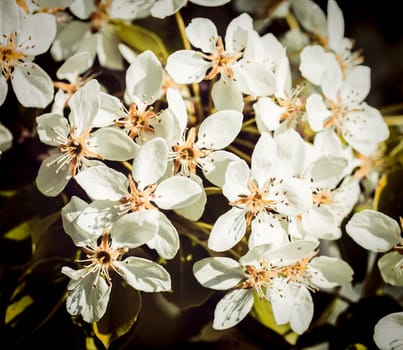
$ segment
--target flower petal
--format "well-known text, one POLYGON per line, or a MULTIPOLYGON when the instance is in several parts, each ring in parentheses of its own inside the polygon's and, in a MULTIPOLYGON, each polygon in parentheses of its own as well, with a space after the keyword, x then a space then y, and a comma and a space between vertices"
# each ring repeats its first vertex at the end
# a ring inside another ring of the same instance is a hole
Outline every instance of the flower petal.
POLYGON ((91 141, 96 145, 93 147, 93 151, 98 154, 105 159, 119 161, 124 161, 132 159, 138 147, 134 142, 123 130, 113 127, 105 127, 97 130, 91 134, 91 141))
POLYGON ((89 273, 88 269, 74 270, 69 267, 65 266, 62 269, 62 273, 66 275, 72 279, 67 286, 69 293, 66 302, 67 311, 72 315, 77 315, 81 314, 85 322, 91 323, 96 322, 105 314, 109 300, 111 289, 111 285, 107 283, 103 277, 99 277, 97 273, 89 273))
POLYGON ((403 257, 399 252, 395 251, 390 252, 385 254, 378 260, 378 266, 382 277, 385 282, 390 284, 393 286, 403 287, 403 272, 402 274, 403 266, 403 257))
POLYGON ((228 293, 217 303, 214 314, 213 328, 219 330, 227 329, 234 326, 243 320, 248 314, 252 308, 254 301, 253 293, 253 289, 237 289, 228 293))
POLYGON ((186 34, 191 44, 195 47, 206 53, 212 53, 216 51, 216 43, 218 36, 217 29, 213 21, 209 19, 205 18, 193 18, 186 28, 186 34))
POLYGON ((319 256, 312 259, 309 265, 309 278, 310 282, 320 288, 333 288, 333 287, 346 285, 352 281, 354 270, 344 261, 334 257, 323 256, 319 256))
POLYGON ((225 251, 230 249, 238 243, 246 233, 246 221, 245 217, 247 210, 234 207, 219 217, 214 224, 208 239, 208 248, 214 251, 219 251, 217 252, 225 251))
POLYGON ((227 257, 209 257, 197 261, 193 266, 193 274, 200 284, 207 288, 218 290, 226 290, 234 287, 244 279, 245 277, 242 266, 237 261, 227 257))
POLYGON ((364 209, 354 215, 346 225, 346 231, 355 242, 366 249, 376 252, 385 252, 389 250, 400 241, 400 227, 396 220, 378 211, 368 209, 364 209))
POLYGON ((126 176, 120 172, 106 166, 92 166, 81 171, 74 177, 77 182, 84 190, 92 200, 106 200, 117 201, 127 194, 129 184, 126 176))
POLYGON ((18 101, 25 107, 31 107, 44 108, 48 106, 53 99, 54 89, 52 81, 48 74, 39 66, 35 63, 31 62, 26 62, 15 67, 12 76, 11 83, 18 101))
POLYGON ((70 127, 67 119, 63 116, 57 113, 46 113, 41 115, 36 118, 38 136, 42 142, 50 146, 59 146, 58 138, 62 137, 67 139, 70 132, 70 127))
POLYGON ((202 191, 199 184, 189 178, 181 176, 173 176, 161 182, 158 186, 154 193, 156 198, 154 200, 158 207, 162 209, 171 209, 185 207, 191 204, 197 200, 201 194, 202 191))
POLYGON ((138 184, 139 188, 143 189, 147 186, 156 183, 166 171, 168 158, 168 146, 163 138, 158 137, 144 143, 134 155, 132 172, 133 178, 138 184))
POLYGON ((124 247, 135 248, 151 240, 158 230, 158 213, 150 210, 140 210, 135 212, 129 213, 122 216, 112 224, 111 233, 112 241, 111 248, 117 248, 124 247))
POLYGON ((160 265, 152 261, 138 257, 130 256, 121 262, 119 261, 115 262, 115 266, 121 275, 129 285, 138 290, 146 292, 154 292, 167 291, 171 289, 171 279, 169 273, 160 265))
POLYGON ((403 312, 395 312, 387 315, 381 318, 376 324, 374 330, 373 338, 377 346, 382 350, 399 350, 403 349, 403 312))

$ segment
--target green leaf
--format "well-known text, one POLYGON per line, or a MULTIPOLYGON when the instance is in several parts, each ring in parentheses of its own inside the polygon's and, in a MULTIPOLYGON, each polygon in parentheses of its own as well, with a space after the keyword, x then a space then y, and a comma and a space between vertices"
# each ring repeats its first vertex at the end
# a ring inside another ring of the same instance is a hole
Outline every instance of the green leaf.
POLYGON ((378 183, 374 198, 374 209, 379 211, 393 218, 398 221, 403 212, 403 187, 401 182, 403 178, 403 168, 398 168, 387 173, 383 175, 378 183))
POLYGON ((269 303, 266 299, 262 299, 254 292, 254 305, 251 314, 256 319, 265 326, 273 330, 278 333, 283 335, 290 331, 290 324, 278 325, 275 320, 270 302, 269 303))
POLYGON ((179 250, 175 258, 167 262, 166 267, 171 276, 173 292, 164 294, 165 298, 177 306, 182 310, 201 305, 212 295, 213 291, 202 286, 198 283, 193 274, 193 264, 197 261, 210 255, 207 250, 202 245, 195 242, 185 235, 181 235, 180 238, 181 241, 179 250))
POLYGON ((31 336, 48 322, 64 303, 66 292, 67 279, 60 272, 61 266, 66 264, 67 260, 58 258, 44 259, 30 267, 20 278, 9 300, 5 312, 4 323, 7 339, 5 339, 11 346, 28 340, 31 336))
POLYGON ((29 220, 21 223, 12 229, 7 232, 4 236, 5 239, 16 241, 21 241, 26 239, 31 235, 31 231, 32 221, 34 220, 29 220))
POLYGON ((169 53, 164 43, 158 35, 150 30, 135 24, 128 24, 118 21, 112 25, 116 34, 121 41, 129 46, 138 53, 140 53, 147 50, 151 50, 157 57, 165 66, 169 53))
POLYGON ((13 196, 7 199, 0 208, 0 220, 1 224, 0 229, 0 236, 3 236, 16 227, 18 227, 20 224, 36 217, 44 217, 59 210, 64 206, 65 202, 62 195, 55 197, 47 197, 40 193, 34 184, 31 184, 24 187, 13 196))
POLYGON ((33 298, 29 295, 22 295, 21 298, 15 301, 11 304, 8 307, 6 311, 5 320, 5 324, 7 325, 12 321, 34 302, 33 298))
POLYGON ((112 288, 110 300, 105 315, 98 322, 93 324, 93 329, 96 336, 103 344, 107 349, 112 342, 127 334, 136 322, 142 306, 142 300, 140 292, 120 280, 114 281, 112 288))

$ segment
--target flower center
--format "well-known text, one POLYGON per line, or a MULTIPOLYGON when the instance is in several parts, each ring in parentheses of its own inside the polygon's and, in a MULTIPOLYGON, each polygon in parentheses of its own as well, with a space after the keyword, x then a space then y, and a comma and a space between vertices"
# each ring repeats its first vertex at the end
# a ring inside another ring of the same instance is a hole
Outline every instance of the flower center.
POLYGON ((179 144, 173 146, 174 154, 175 152, 174 172, 177 173, 180 171, 185 175, 196 174, 196 170, 198 159, 206 156, 210 152, 207 150, 200 150, 195 144, 196 132, 195 128, 191 128, 189 132, 186 140, 183 144, 179 145, 179 144))
POLYGON ((299 97, 299 95, 303 89, 301 85, 292 90, 291 94, 284 97, 285 98, 276 97, 275 100, 277 104, 285 109, 284 113, 280 116, 280 122, 287 120, 289 124, 293 121, 299 119, 303 113, 305 106, 305 97, 299 97))
POLYGON ((333 200, 330 189, 326 188, 324 188, 313 192, 313 201, 315 206, 319 207, 324 204, 324 205, 329 204, 333 202, 333 200))
POLYGON ((134 139, 139 135, 142 141, 146 141, 145 133, 148 132, 155 133, 153 126, 151 125, 151 121, 158 116, 151 108, 145 111, 140 111, 137 107, 133 102, 130 106, 124 118, 116 121, 115 124, 116 126, 123 127, 128 133, 130 137, 134 139))
POLYGON ((119 201, 122 205, 117 206, 121 214, 125 213, 129 211, 135 212, 142 208, 149 210, 158 210, 156 206, 151 203, 154 198, 154 192, 157 188, 157 184, 153 184, 148 186, 144 189, 140 190, 135 182, 129 174, 128 180, 129 180, 130 193, 121 198, 119 201))
POLYGON ((96 7, 96 11, 92 13, 90 17, 91 25, 91 29, 92 33, 95 33, 100 31, 105 24, 109 22, 109 10, 111 6, 112 0, 108 0, 104 2, 101 1, 103 0, 94 0, 94 3, 96 7))
POLYGON ((267 198, 269 192, 269 188, 273 182, 269 181, 264 185, 262 189, 259 189, 256 183, 252 178, 248 178, 248 186, 250 190, 250 195, 239 195, 239 199, 229 203, 230 205, 235 206, 239 206, 243 208, 248 208, 248 212, 246 218, 246 222, 249 226, 254 217, 259 213, 263 211, 274 211, 275 201, 267 198))
POLYGON ((87 259, 81 261, 90 261, 93 267, 89 272, 98 272, 101 276, 105 278, 108 283, 111 283, 111 279, 109 273, 110 270, 115 270, 113 263, 121 258, 122 255, 128 251, 128 247, 124 247, 116 249, 115 250, 111 249, 111 240, 109 230, 106 228, 101 238, 101 241, 97 248, 93 249, 88 247, 84 247, 83 250, 86 253, 87 259))
POLYGON ((2 73, 7 80, 9 79, 12 73, 12 70, 17 64, 22 63, 26 55, 18 49, 22 49, 22 45, 15 46, 15 37, 17 34, 16 32, 12 32, 7 38, 6 36, 5 44, 0 44, 0 65, 2 73))
MULTIPOLYGON (((207 60, 212 62, 212 67, 210 71, 206 76, 205 79, 208 80, 214 79, 218 74, 224 72, 229 79, 234 79, 233 69, 232 71, 231 65, 237 61, 244 55, 240 52, 233 54, 228 53, 224 48, 223 42, 221 37, 216 38, 216 49, 214 53, 209 55, 201 53, 202 57, 207 60)), ((214 37, 209 40, 215 40, 214 37)))
POLYGON ((255 266, 251 265, 246 265, 245 270, 246 280, 240 283, 239 288, 245 289, 254 288, 257 292, 260 298, 265 298, 264 292, 265 288, 269 287, 271 283, 271 279, 276 276, 276 272, 271 270, 267 263, 266 259, 262 258, 260 262, 260 268, 256 268, 255 266))
POLYGON ((48 167, 53 164, 57 164, 56 174, 66 165, 69 164, 71 165, 71 176, 75 176, 81 164, 82 158, 87 157, 102 159, 102 157, 88 148, 89 143, 88 139, 89 133, 89 129, 79 136, 78 137, 74 135, 75 130, 74 127, 67 138, 63 135, 57 132, 57 129, 53 128, 52 130, 56 132, 57 136, 55 137, 54 141, 60 144, 58 148, 61 153, 61 155, 52 162, 48 163, 48 167))

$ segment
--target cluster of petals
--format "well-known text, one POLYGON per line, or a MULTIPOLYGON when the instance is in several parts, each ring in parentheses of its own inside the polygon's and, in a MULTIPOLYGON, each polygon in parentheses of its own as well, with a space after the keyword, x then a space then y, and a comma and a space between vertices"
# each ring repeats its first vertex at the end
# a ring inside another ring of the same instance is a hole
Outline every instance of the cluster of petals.
POLYGON ((105 314, 109 301, 114 277, 112 273, 116 273, 135 289, 146 292, 157 292, 171 290, 171 281, 169 273, 160 265, 150 260, 129 254, 130 249, 136 248, 151 240, 157 231, 158 226, 153 212, 141 213, 135 212, 122 217, 111 226, 105 228, 101 234, 96 234, 92 231, 86 231, 78 228, 75 224, 79 210, 87 204, 76 196, 70 207, 74 207, 76 211, 63 210, 63 226, 66 232, 71 238, 76 246, 83 250, 85 257, 77 262, 86 264, 82 268, 74 269, 69 266, 62 267, 62 273, 70 278, 67 288, 69 292, 66 303, 67 311, 73 315, 81 315, 85 322, 97 322, 105 314))
POLYGON ((255 247, 237 261, 228 257, 210 257, 202 259, 194 264, 193 271, 197 280, 205 287, 217 290, 229 290, 217 304, 214 315, 213 328, 218 329, 226 329, 234 326, 244 319, 252 309, 256 296, 271 303, 276 324, 284 324, 289 323, 293 331, 299 334, 303 333, 308 328, 313 316, 313 302, 310 290, 314 291, 320 288, 331 288, 349 283, 352 278, 353 271, 347 263, 337 258, 325 256, 314 257, 317 253, 318 241, 301 240, 274 247, 269 244, 260 245, 255 247))

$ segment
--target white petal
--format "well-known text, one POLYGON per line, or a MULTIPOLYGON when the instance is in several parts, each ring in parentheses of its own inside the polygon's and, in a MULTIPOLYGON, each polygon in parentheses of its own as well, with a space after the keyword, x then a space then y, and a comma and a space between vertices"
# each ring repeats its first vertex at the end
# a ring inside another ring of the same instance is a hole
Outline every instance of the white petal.
POLYGON ((210 153, 203 159, 201 163, 204 176, 213 184, 216 186, 221 187, 224 185, 226 171, 229 163, 235 160, 240 160, 240 158, 233 153, 226 151, 216 151, 210 153))
POLYGON ((57 78, 61 80, 66 79, 71 83, 75 83, 78 76, 88 70, 92 65, 92 61, 91 57, 88 52, 79 52, 66 60, 59 68, 56 73, 57 78))
POLYGON ((201 6, 214 7, 223 5, 231 1, 229 0, 190 0, 190 2, 201 6))
POLYGON ((77 219, 76 222, 77 227, 86 232, 91 233, 92 236, 101 236, 104 232, 105 228, 109 228, 112 222, 116 221, 120 214, 118 208, 119 202, 107 200, 96 200, 91 203, 88 207, 84 209, 77 219))
POLYGON ((200 186, 201 193, 197 200, 190 204, 184 207, 174 209, 174 212, 188 219, 189 220, 196 221, 200 219, 204 212, 207 201, 207 196, 205 190, 203 186, 202 179, 196 175, 189 177, 194 181, 200 186))
POLYGON ((403 350, 403 312, 395 312, 387 315, 383 317, 379 320, 375 326, 374 331, 373 338, 376 344, 380 350, 403 350))
POLYGON ((213 328, 219 330, 226 329, 234 326, 243 320, 248 314, 252 308, 254 301, 253 293, 253 289, 237 289, 228 293, 217 303, 214 314, 213 328))
POLYGON ((69 6, 70 11, 81 20, 84 20, 90 17, 91 14, 96 11, 96 8, 94 3, 86 1, 87 0, 75 0, 74 3, 69 6))
POLYGON ((111 248, 118 248, 122 247, 135 248, 147 242, 153 238, 158 229, 158 213, 150 210, 140 210, 135 212, 129 213, 122 216, 117 220, 113 224, 111 231, 112 243, 111 248))
POLYGON ((169 108, 173 113, 177 119, 179 126, 180 130, 183 132, 185 129, 188 123, 188 116, 185 102, 184 101, 181 94, 177 89, 169 88, 168 88, 166 93, 166 97, 168 104, 169 108))
POLYGON ((304 141, 304 140, 298 132, 291 128, 288 128, 283 131, 275 133, 275 139, 277 146, 277 154, 279 161, 281 164, 281 169, 282 177, 293 176, 299 176, 302 172, 307 162, 307 155, 308 143, 304 141))
POLYGON ((307 233, 311 236, 317 239, 329 239, 331 240, 340 238, 341 232, 338 222, 335 216, 330 209, 326 205, 322 205, 319 207, 314 207, 307 212, 303 214, 301 220, 303 227, 307 233))
MULTIPOLYGON (((61 212, 63 227, 64 231, 70 236, 76 246, 85 246, 90 245, 94 240, 94 236, 88 232, 80 229, 76 224, 77 219, 84 209, 88 207, 88 203, 76 196, 72 196, 71 200, 62 208, 61 212)), ((96 242, 96 236, 95 239, 96 242)))
POLYGON ((92 125, 93 121, 97 114, 99 109, 100 103, 100 87, 98 82, 94 79, 92 79, 84 85, 78 89, 70 99, 68 103, 71 111, 69 115, 70 123, 72 127, 76 128, 76 135, 80 135, 88 130, 92 125))
POLYGON ((343 74, 339 63, 336 58, 334 54, 327 53, 324 57, 325 72, 324 73, 321 80, 321 86, 323 93, 326 97, 332 101, 337 101, 339 92, 343 82, 343 74))
POLYGON ((403 272, 402 274, 403 266, 403 257, 399 252, 395 251, 390 252, 385 254, 378 260, 378 266, 382 277, 385 282, 390 284, 394 286, 403 287, 403 272))
POLYGON ((6 151, 12 147, 13 136, 9 129, 0 123, 0 154, 6 151))
POLYGON ((241 266, 237 261, 227 257, 210 257, 197 261, 193 266, 193 274, 200 284, 207 288, 218 290, 226 290, 234 287, 246 277, 241 266))
POLYGON ((151 248, 156 250, 159 256, 165 259, 170 259, 174 258, 178 251, 180 246, 179 235, 174 225, 170 221, 163 213, 158 211, 159 216, 158 223, 158 231, 151 240, 146 243, 151 248))
POLYGON ((300 334, 304 333, 308 329, 313 317, 314 307, 312 297, 309 291, 305 287, 301 287, 297 285, 292 287, 293 297, 295 302, 290 319, 290 324, 291 328, 295 333, 300 334))
POLYGON ((233 53, 242 51, 246 46, 248 42, 250 32, 253 31, 253 20, 251 16, 247 13, 243 13, 238 16, 232 19, 227 27, 224 42, 225 40, 225 46, 227 51, 233 53))
POLYGON ((322 46, 316 45, 311 46, 306 46, 302 51, 300 55, 300 60, 301 62, 299 68, 301 72, 302 76, 311 82, 316 85, 320 85, 325 69, 324 60, 325 56, 325 52, 322 46))
POLYGON ((145 259, 131 256, 122 261, 115 262, 115 266, 121 275, 129 285, 138 290, 146 292, 154 292, 167 291, 171 289, 171 281, 169 273, 160 265, 152 261, 145 259))
MULTIPOLYGON (((113 70, 123 70, 124 66, 123 63, 123 59, 118 48, 119 39, 113 31, 105 30, 97 34, 97 53, 99 62, 101 66, 113 70)), ((82 51, 82 48, 79 50, 82 51)))
POLYGON ((309 167, 306 171, 306 179, 309 180, 310 178, 314 185, 319 188, 328 188, 332 189, 336 187, 341 181, 345 174, 346 168, 348 164, 346 158, 338 157, 332 156, 334 157, 322 157, 314 161, 309 167))
POLYGON ((252 95, 253 96, 260 96, 269 95, 274 92, 276 82, 273 73, 263 64, 256 62, 244 62, 239 66, 234 66, 233 68, 234 76, 240 89, 243 93, 252 95))
POLYGON ((27 17, 23 22, 17 38, 18 38, 17 45, 22 45, 22 49, 25 54, 35 56, 46 52, 50 47, 56 35, 56 18, 52 15, 44 13, 37 13, 27 17))
POLYGON ((154 193, 156 198, 154 200, 158 207, 162 209, 169 209, 185 207, 191 204, 198 199, 201 193, 201 189, 199 184, 192 180, 188 178, 181 176, 173 176, 161 182, 154 193))
POLYGON ((186 4, 188 0, 159 0, 155 2, 154 3, 151 9, 151 15, 158 18, 162 19, 168 16, 172 15, 180 9, 186 4))
POLYGON ((11 84, 12 84, 14 91, 19 102, 25 107, 30 107, 45 108, 53 100, 54 89, 52 81, 48 74, 40 67, 36 63, 28 62, 19 65, 15 68, 12 74, 11 84))
POLYGON ((312 259, 310 263, 309 274, 310 282, 320 288, 333 288, 333 287, 346 285, 352 281, 353 274, 354 272, 350 266, 344 261, 334 257, 324 256, 320 256, 312 259))
POLYGON ((259 98, 257 102, 253 104, 253 106, 256 116, 256 122, 260 133, 274 131, 272 130, 277 130, 280 124, 280 118, 285 111, 285 107, 281 107, 274 103, 272 99, 266 96, 259 98))
POLYGON ((291 3, 292 9, 295 13, 298 20, 301 24, 308 32, 312 32, 316 34, 327 35, 327 19, 325 14, 320 6, 310 0, 299 0, 297 1, 292 1, 291 3))
MULTIPOLYGON (((52 56, 55 61, 61 61, 67 59, 77 52, 85 34, 89 29, 89 23, 73 20, 62 29, 58 34, 53 42, 51 47, 50 52, 52 56)), ((90 56, 95 59, 95 46, 89 49, 90 56)))
POLYGON ((340 8, 334 0, 328 0, 327 15, 328 39, 328 44, 330 49, 334 50, 335 52, 339 52, 342 47, 344 36, 344 21, 343 14, 340 8))
POLYGON ((128 181, 126 176, 120 172, 106 166, 95 166, 84 169, 75 176, 75 179, 92 200, 108 200, 117 201, 127 194, 128 188, 128 181))
POLYGON ((314 93, 307 98, 306 104, 306 108, 309 124, 313 131, 320 131, 323 127, 326 120, 331 116, 331 112, 327 108, 323 101, 323 99, 321 95, 314 93))
POLYGON ((202 81, 206 74, 207 70, 211 67, 211 63, 203 59, 201 55, 195 51, 189 50, 180 50, 176 51, 168 57, 167 64, 165 68, 174 81, 178 83, 187 84, 202 81))
POLYGON ((353 215, 353 216, 346 226, 346 232, 352 237, 355 242, 366 249, 376 252, 384 252, 389 250, 400 241, 400 227, 396 220, 378 211, 367 209, 365 209, 353 215))
POLYGON ((59 114, 55 113, 46 113, 41 115, 36 118, 37 128, 38 135, 41 141, 46 144, 52 146, 58 146, 60 142, 57 142, 57 136, 61 136, 67 138, 70 132, 70 127, 67 119, 63 116, 59 114))
POLYGON ((355 67, 350 71, 345 79, 340 91, 340 97, 345 104, 350 104, 359 103, 363 101, 367 96, 370 90, 371 83, 370 74, 370 68, 366 66, 360 65, 355 67))
POLYGON ((186 34, 191 44, 195 47, 200 49, 206 53, 213 53, 216 49, 216 43, 218 35, 216 26, 210 19, 204 18, 193 18, 186 28, 186 34))
POLYGON ((8 90, 8 83, 4 76, 2 75, 0 75, 0 106, 3 105, 4 102, 7 96, 8 90))
POLYGON ((223 193, 229 201, 233 201, 238 199, 239 195, 250 195, 250 190, 247 184, 250 173, 249 167, 247 163, 243 160, 236 160, 229 163, 225 175, 225 181, 223 187, 223 193))
POLYGON ((134 155, 138 146, 134 142, 123 130, 113 127, 104 127, 106 128, 101 128, 91 134, 91 139, 96 145, 93 149, 94 152, 98 154, 105 159, 119 161, 125 161, 133 158, 134 155))
POLYGON ((377 150, 379 142, 386 140, 389 136, 389 130, 381 114, 377 109, 367 105, 366 103, 362 103, 358 110, 354 110, 348 113, 343 121, 342 132, 345 139, 353 148, 363 155, 370 156, 377 150))
POLYGON ((243 117, 243 113, 233 110, 225 110, 223 111, 219 111, 204 119, 199 128, 198 137, 196 144, 199 148, 217 150, 227 147, 236 137, 240 131, 242 125, 243 117))
POLYGON ((211 93, 212 99, 217 110, 224 110, 231 109, 236 110, 242 112, 244 105, 243 96, 241 91, 237 83, 230 79, 220 79, 214 83, 212 89, 211 93))
POLYGON ((246 233, 246 221, 245 217, 247 210, 245 210, 233 207, 228 211, 219 217, 214 224, 208 239, 208 248, 214 251, 219 251, 217 252, 225 251, 230 249, 238 243, 246 233))
POLYGON ((162 176, 165 172, 167 167, 168 153, 168 146, 163 138, 156 138, 146 142, 135 154, 133 162, 132 174, 134 179, 142 190, 147 186, 156 183, 162 176))
POLYGON ((288 178, 283 181, 280 192, 278 196, 276 196, 276 207, 279 213, 286 215, 292 215, 294 216, 302 214, 308 210, 312 207, 312 192, 308 184, 304 181, 300 179, 296 178, 288 178))
POLYGON ((65 265, 62 269, 62 273, 72 278, 67 287, 69 292, 66 302, 67 311, 72 315, 77 315, 81 314, 85 322, 91 323, 96 322, 105 314, 109 300, 111 289, 111 285, 108 285, 104 278, 98 276, 97 273, 88 273, 88 269, 83 269, 76 271, 65 265))
POLYGON ((279 172, 279 166, 277 154, 277 145, 273 138, 269 134, 263 133, 259 138, 252 153, 251 168, 251 172, 254 178, 258 183, 259 187, 263 186, 270 177, 276 177, 279 172))
POLYGON ((306 240, 300 240, 296 241, 293 241, 284 245, 281 247, 268 251, 266 256, 267 260, 271 262, 280 266, 286 266, 295 263, 310 254, 318 247, 319 243, 318 241, 306 240))
POLYGON ((40 192, 45 195, 50 197, 54 197, 61 193, 69 181, 71 177, 71 168, 70 163, 66 164, 59 169, 59 164, 54 163, 61 155, 60 153, 56 153, 43 160, 38 172, 36 179, 36 185, 40 192))
POLYGON ((113 125, 116 120, 120 118, 125 116, 122 103, 119 98, 108 94, 101 91, 100 94, 100 107, 96 116, 93 122, 93 127, 102 127, 109 126, 113 125))
POLYGON ((126 71, 126 91, 130 99, 138 105, 145 103, 145 104, 150 105, 160 98, 162 92, 163 74, 163 70, 160 62, 152 51, 147 50, 137 56, 126 71))
POLYGON ((250 250, 257 246, 265 244, 270 244, 273 249, 284 245, 289 242, 288 234, 277 219, 272 215, 263 214, 258 216, 251 222, 251 233, 249 237, 248 244, 250 250))

